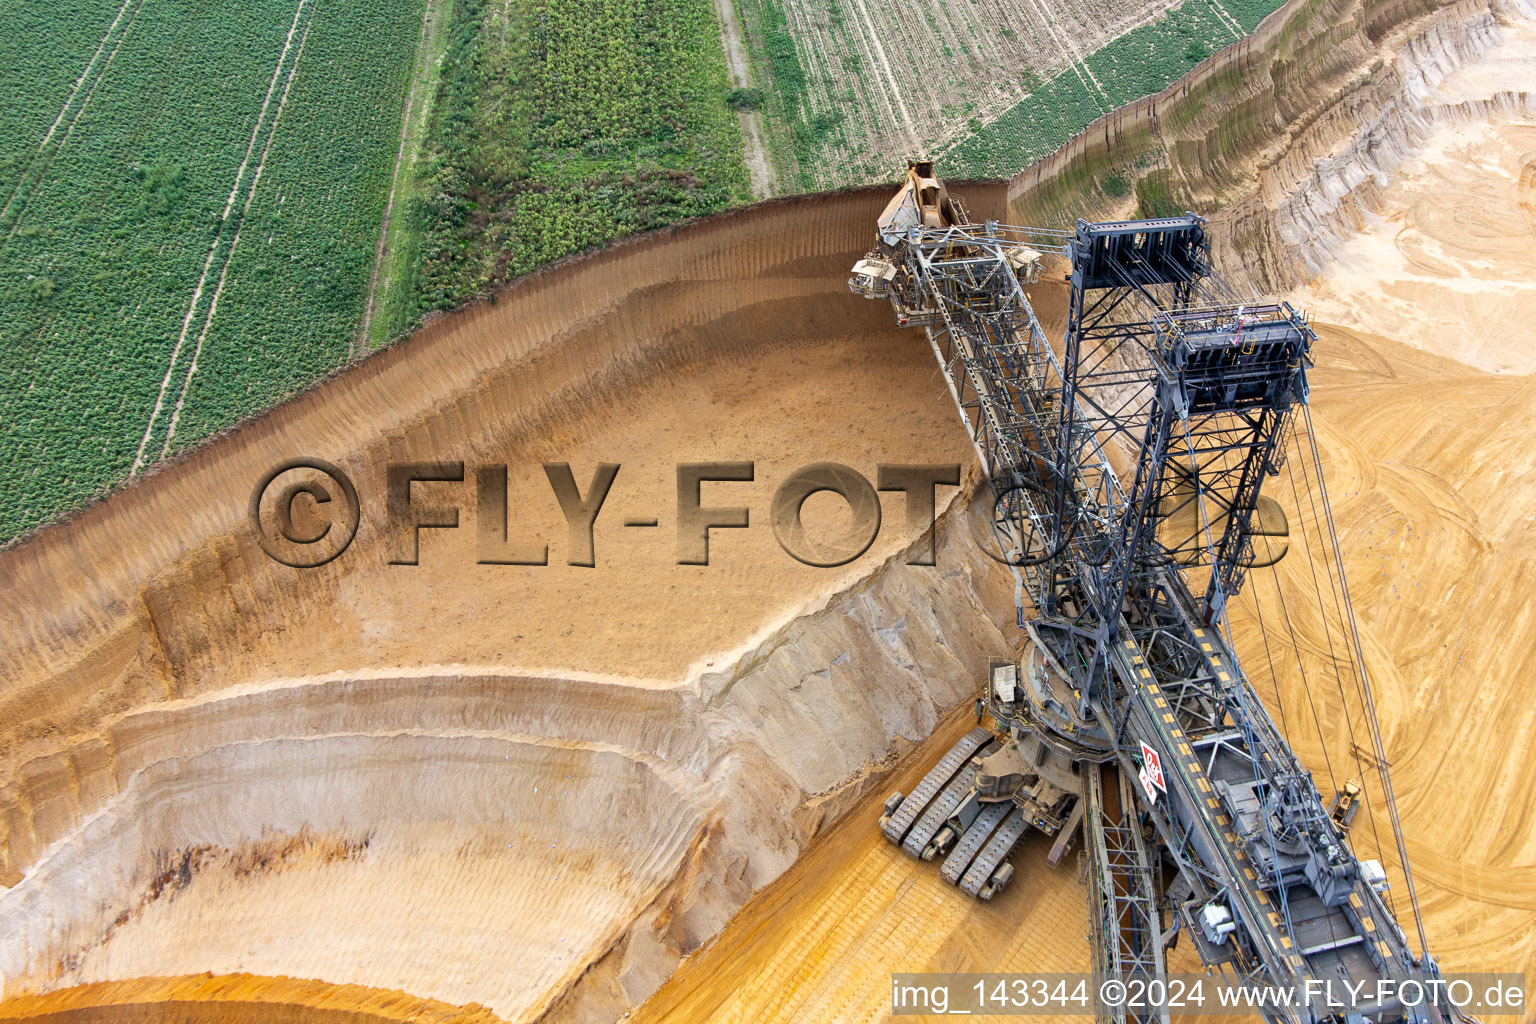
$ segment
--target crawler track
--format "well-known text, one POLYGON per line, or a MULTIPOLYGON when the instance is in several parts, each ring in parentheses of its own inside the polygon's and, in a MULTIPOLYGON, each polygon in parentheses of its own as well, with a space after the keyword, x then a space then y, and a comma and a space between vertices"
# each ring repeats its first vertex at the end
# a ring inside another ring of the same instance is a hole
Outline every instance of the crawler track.
POLYGON ((1022 810, 1014 807, 1000 827, 988 840, 975 860, 959 881, 958 886, 969 895, 989 900, 999 886, 993 886, 993 880, 999 868, 1029 827, 1029 822, 1022 810))
POLYGON ((941 878, 953 885, 959 885, 963 875, 991 837, 1007 816, 1014 805, 1009 801, 987 805, 963 834, 940 868, 941 878))
POLYGON ((883 819, 881 825, 883 834, 893 843, 901 845, 919 818, 933 801, 987 742, 996 738, 989 730, 978 727, 967 734, 927 773, 911 794, 903 798, 897 793, 893 798, 900 798, 900 804, 883 819))

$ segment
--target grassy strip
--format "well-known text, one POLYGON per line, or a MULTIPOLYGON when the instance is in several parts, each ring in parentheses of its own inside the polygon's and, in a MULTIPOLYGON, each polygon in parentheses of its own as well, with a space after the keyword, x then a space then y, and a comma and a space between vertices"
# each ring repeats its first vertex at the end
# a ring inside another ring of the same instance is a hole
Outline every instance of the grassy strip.
POLYGON ((458 0, 430 136, 435 146, 415 210, 422 236, 416 312, 450 309, 550 260, 620 236, 720 210, 750 197, 746 169, 713 7, 705 0, 458 0))
POLYGON ((381 265, 377 268, 372 322, 367 323, 362 348, 380 347, 406 331, 412 323, 421 250, 422 220, 413 213, 413 204, 424 170, 432 106, 439 89, 454 11, 454 0, 428 0, 427 23, 408 100, 403 143, 391 185, 394 207, 383 240, 381 265))
MULTIPOLYGON (((1088 89, 1078 75, 1067 69, 942 155, 943 172, 952 177, 1008 177, 1054 151, 1101 114, 1150 93, 1158 92, 1218 49, 1235 41, 1235 33, 1215 11, 1216 0, 1189 0, 1156 21, 1133 30, 1085 58, 1085 63, 1108 93, 1108 101, 1088 89)), ((1227 0, 1220 7, 1249 34, 1263 17, 1281 5, 1281 0, 1227 0)), ((1178 203, 1159 192, 1138 198, 1155 214, 1178 203)))
MULTIPOLYGON (((812 191, 825 186, 816 173, 822 152, 843 120, 840 114, 827 113, 812 115, 807 72, 798 52, 796 38, 779 0, 736 0, 743 37, 756 72, 767 79, 761 102, 765 114, 764 123, 780 180, 787 186, 779 191, 812 191)), ((842 29, 843 15, 839 0, 826 0, 825 11, 831 23, 842 29)))

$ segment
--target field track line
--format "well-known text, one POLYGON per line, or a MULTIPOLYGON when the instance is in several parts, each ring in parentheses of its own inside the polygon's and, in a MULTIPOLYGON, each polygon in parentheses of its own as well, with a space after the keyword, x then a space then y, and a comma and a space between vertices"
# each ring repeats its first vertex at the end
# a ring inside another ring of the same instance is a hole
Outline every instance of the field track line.
MULTIPOLYGON (((51 150, 47 147, 78 93, 80 86, 107 41, 105 37, 63 108, 36 152, 29 160, 0 212, 0 223, 10 211, 16 199, 25 193, 29 196, 36 192, 53 161, 61 151, 122 46, 138 14, 142 11, 145 0, 127 0, 118 15, 132 3, 137 3, 101 68, 91 80, 84 98, 75 108, 63 135, 51 150)), ((19 226, 22 215, 18 215, 0 246, 9 243, 19 226)), ((118 19, 114 19, 112 27, 116 26, 118 19)), ((109 26, 108 38, 112 32, 109 26)))
POLYGON ((1239 39, 1243 38, 1245 34, 1240 23, 1227 10, 1222 0, 1210 0, 1213 11, 1226 28, 1233 33, 1235 38, 1239 39))
POLYGON ((242 206, 237 227, 226 254, 206 318, 197 339, 191 361, 177 401, 159 457, 164 458, 168 453, 191 382, 196 372, 201 351, 215 317, 218 303, 243 229, 243 222, 252 204, 263 172, 266 159, 276 135, 279 123, 313 23, 313 4, 311 16, 306 23, 298 51, 289 72, 248 192, 242 206))
POLYGON ((913 121, 900 90, 896 82, 883 46, 879 40, 865 4, 864 0, 854 0, 860 16, 864 23, 872 49, 877 54, 879 68, 899 109, 903 127, 915 156, 920 144, 913 121))
POLYGON ((1109 98, 1107 92, 1088 66, 1086 57, 1078 53, 1056 29, 1051 20, 1049 11, 1037 0, 1029 0, 1030 5, 1040 17, 1041 21, 1047 32, 1060 48, 1062 53, 1066 55, 1073 70, 1086 87, 1091 85, 1107 103, 1109 98))
MULTIPOLYGON (((124 13, 135 0, 124 0, 117 13, 104 33, 95 51, 85 66, 55 120, 42 140, 17 183, 17 189, 35 160, 51 140, 90 72, 91 68, 99 57, 124 13)), ((15 194, 15 189, 0 210, 1 218, 9 208, 15 194)))
POLYGON ((223 237, 222 229, 232 207, 272 97, 292 43, 292 39, 308 0, 299 0, 292 23, 254 126, 253 131, 221 219, 220 229, 216 234, 195 289, 158 393, 155 405, 130 470, 130 477, 135 476, 144 464, 144 454, 159 416, 163 410, 168 389, 202 295, 211 268, 223 237))
MULTIPOLYGON (((758 110, 742 110, 737 112, 743 141, 743 154, 747 167, 752 200, 767 199, 775 188, 775 173, 768 157, 762 130, 762 113, 758 110)), ((750 61, 747 55, 735 9, 735 0, 714 0, 715 13, 720 26, 728 73, 733 88, 750 88, 754 83, 750 61)))
MULTIPOLYGON (((239 169, 221 217, 221 221, 227 219, 233 207, 243 178, 256 144, 257 139, 278 80, 290 49, 293 35, 296 30, 307 0, 299 0, 294 18, 274 72, 239 169)), ((293 72, 290 68, 290 80, 293 72)), ((287 90, 285 85, 284 98, 287 90)))
MULTIPOLYGON (((416 96, 418 81, 426 75, 425 65, 430 56, 430 30, 438 0, 425 0, 422 29, 417 48, 417 57, 421 64, 421 71, 413 77, 412 84, 408 90, 406 107, 402 115, 399 144, 388 197, 379 233, 363 318, 354 345, 354 354, 360 355, 368 349, 367 335, 374 315, 381 272, 386 256, 386 244, 406 153, 412 115, 419 99, 423 105, 431 103, 431 96, 416 96)), ((505 23, 503 23, 503 42, 505 37, 505 23)))

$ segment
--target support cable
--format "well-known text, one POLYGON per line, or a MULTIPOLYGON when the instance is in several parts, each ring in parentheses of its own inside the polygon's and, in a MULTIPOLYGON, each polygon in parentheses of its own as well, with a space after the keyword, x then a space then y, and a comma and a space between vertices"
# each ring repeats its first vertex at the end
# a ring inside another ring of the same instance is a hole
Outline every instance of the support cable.
POLYGON ((1298 670, 1322 751, 1325 767, 1331 784, 1337 790, 1337 783, 1332 767, 1326 742, 1303 660, 1302 647, 1293 626, 1278 573, 1274 573, 1275 591, 1292 650, 1296 658, 1298 670))
MULTIPOLYGON (((1367 798, 1366 803, 1374 847, 1378 858, 1382 856, 1382 848, 1377 821, 1369 799, 1369 791, 1365 787, 1367 776, 1345 690, 1337 654, 1332 637, 1332 630, 1324 603, 1305 517, 1301 517, 1302 546, 1307 559, 1320 619, 1323 623, 1329 658, 1335 678, 1350 742, 1350 748, 1362 786, 1362 792, 1367 798)), ((1294 463, 1287 462, 1287 472, 1292 487, 1298 513, 1303 489, 1298 485, 1294 463)), ((1313 520, 1321 522, 1313 490, 1308 486, 1305 491, 1313 520)), ((1337 606, 1338 601, 1337 590, 1329 571, 1330 595, 1334 600, 1343 630, 1342 613, 1337 606)), ((1397 912, 1394 898, 1388 889, 1387 901, 1395 916, 1397 912)), ((1292 428, 1292 443, 1299 446, 1298 432, 1293 421, 1292 428)), ((1303 467, 1303 483, 1307 480, 1305 461, 1303 467)))
MULTIPOLYGON (((1331 786, 1337 791, 1337 785, 1327 748, 1327 744, 1317 712, 1305 667, 1302 660, 1302 650, 1293 627, 1287 608, 1283 590, 1277 571, 1274 575, 1275 589, 1293 652, 1297 660, 1297 665, 1313 720, 1331 786)), ((1327 918, 1330 940, 1337 942, 1339 937, 1333 917, 1327 918)), ((1278 679, 1275 679, 1277 702, 1281 704, 1283 721, 1283 704, 1279 697, 1278 679)), ((1261 603, 1255 590, 1254 601, 1256 609, 1261 607, 1261 603)), ((1287 745, 1294 749, 1288 734, 1285 739, 1287 745)), ((1268 655, 1268 644, 1266 638, 1265 647, 1268 655)), ((1262 630, 1262 611, 1260 611, 1261 623, 1262 630)))
POLYGON ((1321 459, 1309 407, 1303 406, 1309 440, 1309 450, 1317 475, 1318 491, 1326 518, 1327 533, 1334 556, 1344 611, 1347 615, 1348 637, 1353 646, 1356 677, 1364 696, 1373 754, 1376 760, 1418 936, 1421 961, 1428 956, 1426 936, 1390 776, 1387 766, 1374 699, 1371 690, 1357 623, 1348 589, 1347 580, 1325 480, 1322 474, 1321 459))

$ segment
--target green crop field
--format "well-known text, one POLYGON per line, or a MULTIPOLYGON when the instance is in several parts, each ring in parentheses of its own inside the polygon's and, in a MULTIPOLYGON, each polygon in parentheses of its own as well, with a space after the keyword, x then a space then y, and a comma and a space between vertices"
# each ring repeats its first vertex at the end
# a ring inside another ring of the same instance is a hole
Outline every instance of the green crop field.
POLYGON ((313 382, 349 357, 365 296, 422 20, 423 0, 245 0, 232 6, 189 0, 0 0, 0 277, 0 451, 0 539, 14 536, 105 490, 132 472, 228 426, 313 382))
MULTIPOLYGON (((1159 19, 1129 32, 1087 57, 1083 63, 1092 78, 1074 69, 1056 75, 1002 115, 941 155, 944 171, 954 177, 1008 177, 1055 150, 1100 115, 1150 93, 1160 91, 1212 53, 1252 32, 1266 15, 1280 6, 1280 0, 1188 0, 1159 19)), ((1171 207, 1147 211, 1150 216, 1183 211, 1171 207)))
POLYGON ((714 11, 710 0, 459 0, 433 128, 431 166, 416 212, 423 234, 418 292, 421 311, 450 308, 555 258, 623 235, 722 210, 749 198, 746 170, 714 11))
POLYGON ((720 210, 747 198, 746 174, 719 34, 710 0, 246 0, 231 6, 199 0, 0 0, 0 452, 0 544, 50 520, 144 469, 301 391, 365 350, 407 333, 428 311, 452 308, 552 259, 629 233, 720 210))

